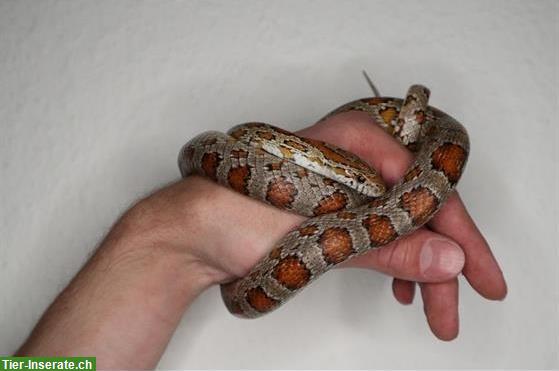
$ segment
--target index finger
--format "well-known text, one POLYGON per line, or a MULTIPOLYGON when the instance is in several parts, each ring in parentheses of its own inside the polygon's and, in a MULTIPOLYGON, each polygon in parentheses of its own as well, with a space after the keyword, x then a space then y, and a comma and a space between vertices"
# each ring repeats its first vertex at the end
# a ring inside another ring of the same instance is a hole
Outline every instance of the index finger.
POLYGON ((496 260, 493 255, 489 246, 472 219, 457 192, 456 192, 447 199, 445 204, 441 209, 428 224, 430 228, 456 241, 462 247, 466 257, 465 263, 463 269, 463 273, 470 284, 478 293, 486 298, 494 300, 503 300, 507 293, 507 287, 501 270, 496 260))

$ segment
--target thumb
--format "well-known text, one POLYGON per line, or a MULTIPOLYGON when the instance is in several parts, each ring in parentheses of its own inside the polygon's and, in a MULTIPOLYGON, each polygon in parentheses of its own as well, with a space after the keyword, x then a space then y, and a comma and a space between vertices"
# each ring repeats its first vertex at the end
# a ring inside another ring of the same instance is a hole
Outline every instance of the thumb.
POLYGON ((448 238, 423 228, 410 235, 404 237, 378 249, 370 251, 363 255, 345 262, 340 266, 349 267, 373 269, 404 280, 422 282, 439 282, 446 281, 457 276, 464 266, 465 256, 461 248, 454 242, 448 238))

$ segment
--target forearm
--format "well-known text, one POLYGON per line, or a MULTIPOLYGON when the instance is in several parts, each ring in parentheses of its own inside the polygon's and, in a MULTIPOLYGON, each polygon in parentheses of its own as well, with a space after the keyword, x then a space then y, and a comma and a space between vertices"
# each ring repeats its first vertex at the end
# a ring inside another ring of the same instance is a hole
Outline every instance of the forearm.
POLYGON ((183 244, 179 246, 171 239, 163 237, 155 211, 143 201, 124 216, 115 226, 90 260, 81 270, 45 313, 26 343, 19 349, 18 354, 39 355, 88 355, 97 356, 99 368, 151 368, 155 366, 186 308, 202 290, 212 284, 216 277, 211 271, 190 253, 190 247, 183 244))

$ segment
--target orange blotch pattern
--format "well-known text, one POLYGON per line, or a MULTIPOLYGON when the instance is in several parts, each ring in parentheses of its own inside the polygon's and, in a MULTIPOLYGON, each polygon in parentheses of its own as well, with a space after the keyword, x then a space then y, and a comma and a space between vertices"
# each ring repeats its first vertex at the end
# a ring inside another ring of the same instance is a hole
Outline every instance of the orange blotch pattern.
POLYGON ((434 194, 427 188, 423 187, 417 187, 410 191, 403 194, 400 200, 401 205, 409 214, 415 224, 424 224, 436 210, 438 206, 438 200, 434 194))
POLYGON ((268 186, 266 197, 267 201, 276 207, 284 209, 289 207, 293 201, 298 191, 294 185, 283 177, 279 177, 271 181, 268 186))
POLYGON ((205 153, 201 160, 201 166, 206 175, 207 176, 215 181, 217 178, 217 169, 221 160, 218 153, 212 152, 210 153, 205 153))
POLYGON ((347 203, 347 196, 341 192, 337 191, 333 193, 333 194, 322 199, 314 209, 314 215, 320 215, 340 210, 346 207, 347 203))
POLYGON ((344 228, 333 227, 324 231, 319 238, 319 243, 325 260, 330 264, 336 264, 343 261, 354 252, 352 240, 348 230, 344 228))
POLYGON ((375 214, 371 214, 368 218, 364 219, 362 223, 364 227, 368 230, 369 236, 371 243, 375 246, 380 246, 388 243, 392 241, 397 237, 397 233, 389 217, 375 214))
POLYGON ((228 182, 232 189, 240 193, 244 194, 248 194, 247 183, 248 179, 250 175, 250 171, 249 167, 245 166, 241 166, 239 167, 233 168, 229 171, 228 176, 228 182))
POLYGON ((436 149, 433 153, 431 158, 433 167, 438 170, 443 172, 448 179, 450 183, 454 184, 459 180, 467 155, 466 150, 457 144, 449 143, 445 143, 436 149))
POLYGON ((277 300, 274 299, 268 296, 261 287, 257 287, 251 289, 247 291, 246 295, 246 299, 250 306, 259 312, 263 313, 268 311, 274 308, 278 304, 277 300))
POLYGON ((277 281, 290 290, 295 290, 302 287, 308 283, 311 277, 311 273, 302 261, 297 256, 288 256, 280 261, 274 269, 272 275, 277 281))
POLYGON ((398 116, 398 112, 395 108, 391 107, 388 107, 378 112, 386 124, 390 125, 394 119, 398 116))

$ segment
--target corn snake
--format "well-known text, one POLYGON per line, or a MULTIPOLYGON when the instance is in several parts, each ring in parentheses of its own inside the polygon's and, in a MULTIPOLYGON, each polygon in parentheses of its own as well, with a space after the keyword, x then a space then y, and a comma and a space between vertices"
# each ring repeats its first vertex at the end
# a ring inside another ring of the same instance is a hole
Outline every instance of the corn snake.
POLYGON ((445 113, 428 105, 429 89, 419 85, 412 85, 404 99, 380 97, 359 99, 343 105, 325 116, 323 120, 336 114, 355 110, 366 112, 385 130, 415 154, 415 160, 399 183, 388 190, 378 173, 355 155, 327 143, 300 137, 269 124, 253 122, 235 126, 226 134, 212 131, 200 134, 184 145, 179 154, 179 167, 183 177, 193 174, 203 175, 238 192, 280 208, 304 215, 310 218, 283 237, 268 254, 246 276, 221 286, 221 292, 227 308, 235 315, 251 318, 260 316, 276 308, 332 267, 355 256, 380 247, 415 230, 428 222, 444 203, 460 178, 467 160, 469 149, 468 135, 460 123, 445 113))

